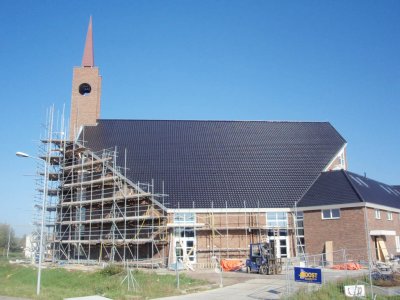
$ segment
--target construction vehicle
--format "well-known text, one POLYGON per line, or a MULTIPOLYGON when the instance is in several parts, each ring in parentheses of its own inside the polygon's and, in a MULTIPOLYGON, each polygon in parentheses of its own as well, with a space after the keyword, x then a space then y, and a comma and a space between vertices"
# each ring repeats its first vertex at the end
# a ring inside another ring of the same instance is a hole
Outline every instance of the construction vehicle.
POLYGON ((267 243, 260 243, 250 244, 250 250, 249 257, 246 261, 246 269, 247 273, 253 272, 257 272, 261 274, 267 275, 280 274, 282 270, 282 263, 280 258, 276 258, 275 242, 272 240, 267 243))

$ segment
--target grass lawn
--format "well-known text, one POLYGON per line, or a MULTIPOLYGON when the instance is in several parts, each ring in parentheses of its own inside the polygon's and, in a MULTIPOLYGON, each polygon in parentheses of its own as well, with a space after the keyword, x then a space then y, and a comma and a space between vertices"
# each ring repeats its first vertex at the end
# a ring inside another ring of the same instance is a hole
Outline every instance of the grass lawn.
MULTIPOLYGON (((61 268, 42 269, 41 289, 41 293, 40 297, 36 297, 36 287, 37 269, 31 266, 19 265, 10 264, 0 260, 0 295, 16 296, 37 299, 61 299, 69 297, 74 297, 92 295, 100 295, 114 299, 148 299, 172 295, 181 294, 181 291, 176 289, 176 277, 172 275, 158 275, 154 273, 139 271, 136 270, 132 272, 134 277, 137 282, 139 287, 137 291, 128 291, 126 280, 122 286, 121 282, 126 275, 122 268, 116 267, 110 267, 100 271, 93 272, 71 271, 61 268)), ((180 277, 180 286, 181 290, 198 287, 207 284, 206 282, 192 279, 182 274, 180 277)))
MULTIPOLYGON (((300 290, 292 296, 285 298, 287 300, 322 300, 326 299, 345 300, 350 299, 345 296, 344 289, 344 285, 354 285, 358 282, 352 278, 347 280, 338 282, 331 282, 324 284, 321 288, 316 291, 308 292, 306 289, 300 290)), ((399 296, 387 296, 377 295, 375 299, 378 300, 399 300, 399 296)), ((362 299, 373 299, 369 296, 362 299)), ((364 288, 369 289, 369 285, 364 288)))

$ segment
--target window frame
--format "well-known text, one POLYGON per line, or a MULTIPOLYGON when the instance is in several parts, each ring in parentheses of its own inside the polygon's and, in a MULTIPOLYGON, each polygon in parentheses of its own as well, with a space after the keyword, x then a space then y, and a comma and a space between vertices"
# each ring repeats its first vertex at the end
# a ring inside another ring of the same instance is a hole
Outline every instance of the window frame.
POLYGON ((395 236, 395 240, 396 252, 400 252, 400 236, 395 236))
POLYGON ((340 208, 335 208, 333 209, 322 209, 321 212, 321 216, 322 220, 333 220, 340 219, 341 217, 340 208), (333 211, 338 211, 338 217, 334 217, 333 211), (329 216, 327 217, 325 217, 324 212, 329 212, 329 216))
POLYGON ((381 213, 380 209, 375 209, 375 219, 376 219, 380 220, 381 218, 381 213))
POLYGON ((297 211, 295 215, 296 229, 295 236, 296 234, 296 253, 299 254, 304 254, 305 252, 305 247, 304 228, 304 212, 300 211, 297 211))
POLYGON ((177 224, 192 224, 196 223, 196 215, 195 213, 181 212, 177 212, 175 213, 174 214, 174 223, 177 224))
POLYGON ((280 212, 267 212, 266 215, 266 219, 267 227, 270 228, 287 228, 288 226, 288 213, 283 211, 278 211, 280 212))

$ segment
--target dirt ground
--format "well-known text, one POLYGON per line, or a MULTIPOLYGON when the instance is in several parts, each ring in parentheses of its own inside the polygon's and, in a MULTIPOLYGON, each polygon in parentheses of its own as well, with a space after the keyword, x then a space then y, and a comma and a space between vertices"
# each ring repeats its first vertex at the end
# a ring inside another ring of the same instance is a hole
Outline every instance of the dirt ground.
MULTIPOLYGON (((284 279, 286 275, 262 275, 255 273, 250 273, 250 274, 243 272, 228 272, 218 273, 213 270, 215 269, 197 269, 199 270, 191 271, 186 270, 184 271, 179 271, 180 274, 184 274, 191 278, 208 281, 210 284, 219 286, 221 282, 221 276, 222 278, 222 286, 228 286, 247 281, 251 279, 259 279, 263 278, 267 279, 277 279, 275 278, 284 279)), ((163 270, 162 273, 172 275, 177 274, 173 271, 169 271, 163 270)), ((160 271, 156 273, 161 273, 160 271)))
MULTIPOLYGON (((261 278, 270 279, 284 279, 286 275, 262 275, 255 273, 248 273, 240 271, 232 272, 223 272, 222 273, 217 272, 213 269, 197 269, 193 271, 187 270, 183 270, 179 271, 179 274, 184 274, 194 279, 202 280, 207 281, 213 286, 220 286, 222 281, 222 286, 228 286, 233 285, 239 283, 245 282, 251 279, 263 279, 261 278)), ((95 265, 87 266, 78 264, 62 265, 61 267, 71 271, 77 270, 87 272, 93 272, 102 269, 102 266, 95 265)), ((145 272, 154 272, 158 274, 163 274, 176 275, 175 271, 164 269, 139 269, 145 272)), ((55 266, 50 264, 45 267, 53 267, 55 266)))

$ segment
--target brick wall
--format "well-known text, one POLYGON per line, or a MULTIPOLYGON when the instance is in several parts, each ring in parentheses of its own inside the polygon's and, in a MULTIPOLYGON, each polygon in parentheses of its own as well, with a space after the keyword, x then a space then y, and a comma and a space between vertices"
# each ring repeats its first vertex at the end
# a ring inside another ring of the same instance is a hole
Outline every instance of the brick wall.
POLYGON ((216 213, 212 214, 208 213, 200 213, 196 215, 198 223, 204 223, 203 227, 196 230, 197 246, 197 262, 206 264, 210 263, 212 254, 222 258, 231 258, 246 259, 248 255, 248 248, 250 243, 260 242, 259 235, 260 232, 255 227, 264 227, 266 223, 265 217, 265 213, 216 213))
MULTIPOLYGON (((387 210, 380 210, 381 219, 375 219, 375 209, 369 207, 367 211, 368 219, 368 223, 369 231, 374 230, 386 230, 395 231, 396 235, 400 235, 400 218, 399 213, 392 212, 392 220, 388 220, 387 215, 387 210)), ((396 252, 395 236, 380 236, 385 242, 389 254, 397 255, 400 254, 399 252, 396 252)), ((371 246, 373 250, 372 253, 374 260, 377 255, 375 249, 376 248, 375 237, 371 237, 371 246)))
POLYGON ((333 241, 333 252, 342 249, 359 249, 352 255, 356 256, 352 259, 367 259, 366 242, 366 238, 364 224, 364 215, 363 208, 344 208, 340 210, 340 219, 322 219, 321 210, 309 211, 304 212, 305 249, 306 253, 311 255, 324 253, 324 246, 326 241, 333 241))
POLYGON ((100 116, 101 79, 100 75, 97 67, 88 68, 86 67, 76 67, 73 71, 72 93, 70 119, 70 139, 74 139, 81 125, 95 125, 97 120, 100 116), (79 93, 79 86, 83 83, 88 83, 91 87, 91 92, 84 96, 79 93))
MULTIPOLYGON (((204 224, 200 227, 196 227, 196 248, 197 262, 201 264, 211 264, 211 257, 216 256, 223 258, 230 258, 245 259, 248 257, 249 245, 252 243, 264 242, 267 234, 266 225, 266 212, 244 213, 237 213, 196 213, 196 224, 204 224)), ((293 230, 289 230, 290 255, 293 256, 295 249, 295 239, 293 235, 293 230)), ((168 224, 173 222, 173 214, 169 214, 168 224)), ((289 227, 293 226, 293 221, 289 213, 289 227)))
MULTIPOLYGON (((349 259, 358 260, 368 260, 368 253, 366 240, 364 216, 364 208, 343 208, 339 210, 341 214, 340 219, 323 220, 321 216, 321 210, 309 211, 304 212, 304 222, 306 253, 311 254, 322 254, 324 251, 324 245, 326 241, 333 241, 333 252, 345 248, 349 259)), ((387 220, 387 212, 381 209, 381 220, 375 219, 375 210, 371 208, 367 208, 368 224, 368 230, 389 230, 396 231, 396 235, 400 235, 400 221, 399 214, 392 212, 393 220, 387 220)), ((394 255, 397 254, 395 246, 395 236, 382 236, 385 242, 389 253, 394 255)), ((368 233, 368 238, 371 248, 372 259, 377 260, 375 237, 371 237, 368 233)))
MULTIPOLYGON (((334 170, 341 167, 340 157, 338 155, 331 163, 327 168, 327 170, 334 170)), ((347 154, 347 148, 345 148, 343 152, 344 162, 344 169, 346 170, 348 169, 347 154)))

